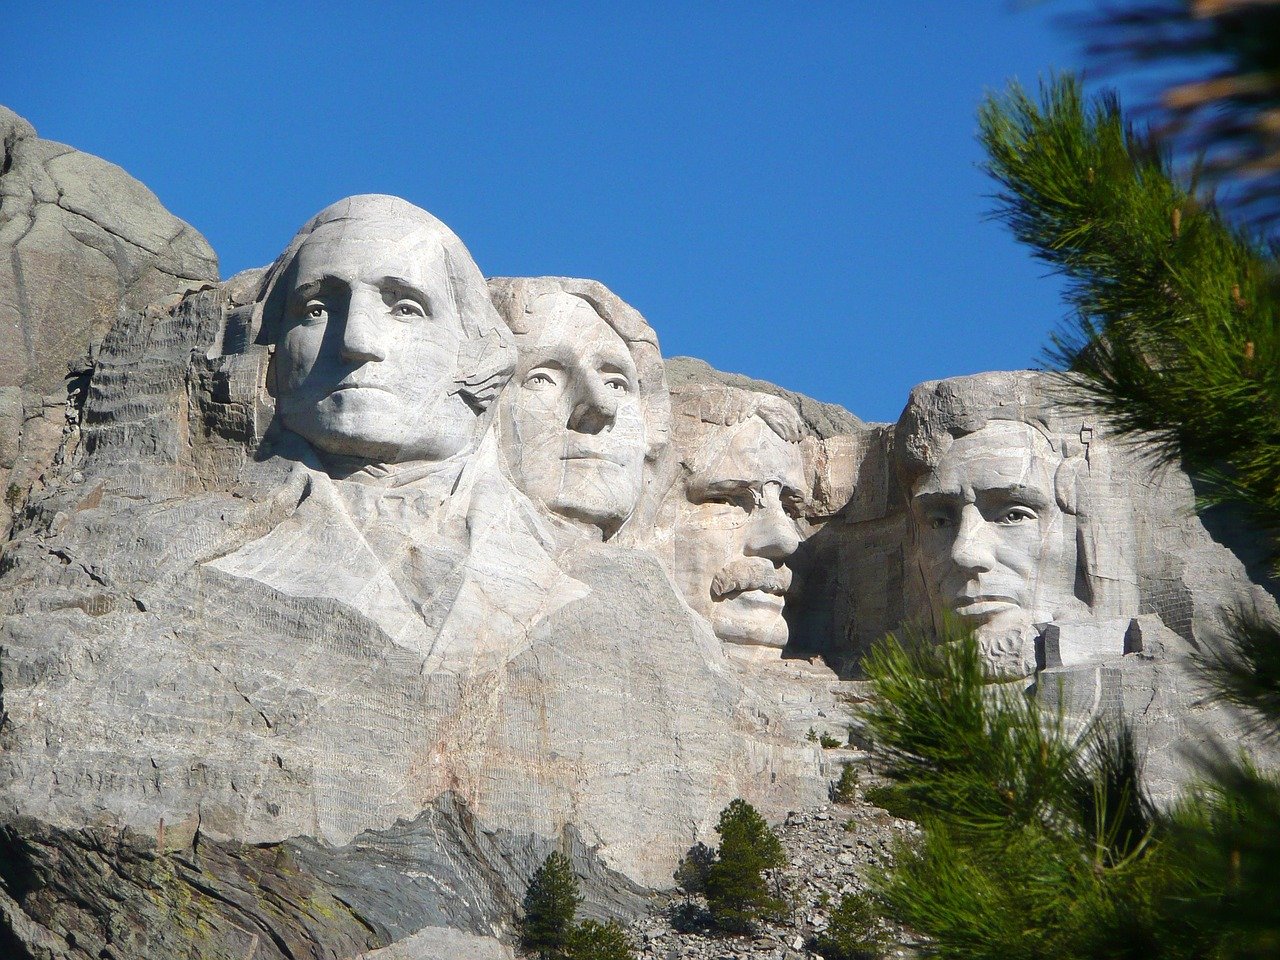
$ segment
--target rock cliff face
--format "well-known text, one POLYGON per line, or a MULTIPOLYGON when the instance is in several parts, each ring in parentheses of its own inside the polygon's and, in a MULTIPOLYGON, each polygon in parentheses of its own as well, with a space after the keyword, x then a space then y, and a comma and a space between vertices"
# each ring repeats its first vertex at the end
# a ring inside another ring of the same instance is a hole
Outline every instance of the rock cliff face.
MULTIPOLYGON (((667 363, 645 318, 598 282, 568 278, 484 278, 459 238, 430 214, 393 197, 348 197, 306 223, 273 265, 219 282, 204 241, 132 187, 94 193, 100 206, 32 200, 22 215, 45 224, 39 248, 12 240, 13 265, 50 251, 102 250, 86 218, 119 243, 107 295, 93 253, 55 258, 64 321, 51 341, 92 357, 41 461, 44 480, 22 499, 0 563, 0 950, 19 957, 510 957, 513 918, 531 872, 554 849, 571 855, 594 917, 632 915, 735 796, 776 817, 823 802, 832 773, 808 729, 842 734, 849 717, 840 697, 869 639, 910 620, 928 624, 946 608, 973 620, 995 665, 1023 670, 1031 695, 1059 697, 1080 720, 1117 710, 1142 730, 1170 793, 1181 775, 1167 748, 1198 718, 1211 735, 1228 721, 1197 712, 1181 666, 1187 649, 1211 643, 1222 605, 1240 600, 1273 609, 1238 558, 1194 517, 1185 476, 1147 472, 1043 374, 993 374, 921 385, 896 426, 867 425, 842 409, 684 359, 667 363)), ((61 155, 7 115, 5 191, 18 168, 34 184, 61 155)), ((54 323, 23 286, 0 274, 0 310, 21 302, 19 331, 54 323)), ((13 390, 55 389, 62 375, 34 362, 14 366, 13 390)), ((85 157, 98 185, 124 173, 85 157)))
POLYGON ((216 256, 200 233, 168 213, 148 189, 117 166, 67 146, 37 137, 32 125, 0 105, 0 475, 10 513, 20 505, 56 452, 65 420, 68 394, 81 390, 90 367, 89 349, 117 320, 166 295, 179 294, 219 278, 216 256))

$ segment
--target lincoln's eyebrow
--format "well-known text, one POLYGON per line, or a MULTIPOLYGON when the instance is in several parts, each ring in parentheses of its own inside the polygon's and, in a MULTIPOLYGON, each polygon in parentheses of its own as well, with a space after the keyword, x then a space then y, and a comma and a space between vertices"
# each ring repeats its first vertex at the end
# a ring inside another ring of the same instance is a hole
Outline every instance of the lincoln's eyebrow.
POLYGON ((1052 497, 1052 493, 1047 495, 1037 487, 1029 485, 1013 484, 987 487, 975 491, 976 497, 982 501, 1003 500, 1011 500, 1029 505, 1048 506, 1052 497))

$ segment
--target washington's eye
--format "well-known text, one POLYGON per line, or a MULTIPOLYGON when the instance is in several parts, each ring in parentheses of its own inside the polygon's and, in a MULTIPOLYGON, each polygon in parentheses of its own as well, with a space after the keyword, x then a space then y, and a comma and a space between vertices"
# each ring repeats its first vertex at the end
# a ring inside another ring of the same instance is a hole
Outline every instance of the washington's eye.
POLYGON ((425 318, 426 312, 422 305, 416 301, 411 299, 400 299, 393 306, 392 312, 393 316, 404 319, 411 318, 425 318))
POLYGON ((327 312, 325 305, 322 301, 314 301, 308 301, 304 308, 307 319, 312 320, 319 320, 324 318, 327 312))
POLYGON ((544 372, 535 372, 528 376, 525 382, 526 386, 544 387, 549 386, 555 386, 555 380, 548 374, 544 372))
POLYGON ((1031 508, 1023 506, 1018 506, 1007 509, 996 518, 997 523, 1008 525, 1018 524, 1037 520, 1038 516, 1031 508))

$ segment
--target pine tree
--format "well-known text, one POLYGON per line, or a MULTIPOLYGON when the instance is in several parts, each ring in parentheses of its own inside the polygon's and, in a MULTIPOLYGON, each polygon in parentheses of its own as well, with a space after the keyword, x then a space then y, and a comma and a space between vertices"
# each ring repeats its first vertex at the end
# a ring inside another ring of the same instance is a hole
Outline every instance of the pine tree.
POLYGON ((780 841, 754 807, 742 799, 735 799, 722 811, 716 828, 721 838, 716 858, 707 871, 705 890, 709 910, 716 925, 727 932, 749 932, 758 919, 781 912, 785 906, 781 899, 770 892, 764 871, 785 866, 786 860, 780 841))
MULTIPOLYGON (((1077 744, 1034 704, 987 689, 973 639, 951 624, 940 647, 889 638, 864 665, 878 695, 867 722, 891 781, 881 798, 923 824, 922 842, 903 851, 879 892, 894 915, 933 937, 941 954, 959 958, 1256 958, 1280 956, 1280 888, 1271 877, 1280 858, 1280 781, 1227 754, 1205 758, 1205 784, 1170 812, 1156 815, 1142 797, 1139 766, 1125 730, 1097 730, 1077 744)), ((1142 436, 1168 460, 1180 462, 1208 485, 1213 501, 1245 507, 1280 551, 1280 315, 1273 252, 1230 224, 1172 172, 1168 154, 1127 122, 1113 94, 1086 101, 1077 82, 1066 76, 1045 84, 1038 102, 1017 86, 985 103, 979 119, 990 172, 1001 185, 997 214, 1034 253, 1066 277, 1075 318, 1050 351, 1078 391, 1121 432, 1142 436)), ((1242 708, 1265 736, 1280 737, 1280 632, 1243 610, 1229 635, 1201 663, 1218 696, 1242 708)))
POLYGON ((578 883, 569 858, 557 852, 549 855, 540 867, 534 873, 524 899, 523 914, 519 924, 521 947, 545 960, 563 960, 570 941, 576 911, 581 902, 578 883))
POLYGON ((617 921, 611 920, 601 923, 591 920, 586 920, 574 928, 569 938, 566 960, 634 960, 634 955, 623 928, 617 921))
MULTIPOLYGON (((1064 77, 1047 86, 1038 105, 1018 88, 984 106, 980 122, 992 174, 1002 187, 997 213, 1034 252, 1067 278, 1076 317, 1071 329, 1057 339, 1052 355, 1121 431, 1156 438, 1164 457, 1188 467, 1210 492, 1205 500, 1245 508, 1280 556, 1280 266, 1273 248, 1236 228, 1174 175, 1168 155, 1126 123, 1116 98, 1106 95, 1087 108, 1074 81, 1064 77)), ((1280 956, 1280 886, 1271 879, 1280 851, 1280 781, 1235 755, 1204 757, 1205 788, 1187 800, 1163 825, 1163 859, 1198 880, 1184 889, 1152 895, 1146 906, 1169 920, 1205 932, 1220 957, 1280 956)), ((1219 698, 1241 708, 1263 736, 1280 740, 1280 630, 1248 609, 1237 611, 1230 631, 1201 660, 1204 676, 1219 698)), ((1250 14, 1243 4, 1217 4, 1214 9, 1244 13, 1232 30, 1207 5, 1208 36, 1228 62, 1280 64, 1280 48, 1258 46, 1276 38, 1280 15, 1275 3, 1261 3, 1250 14)), ((1257 102, 1280 106, 1280 74, 1257 75, 1257 102)), ((1225 100, 1240 122, 1251 123, 1248 111, 1225 100)), ((1275 125, 1257 135, 1275 137, 1275 125)))

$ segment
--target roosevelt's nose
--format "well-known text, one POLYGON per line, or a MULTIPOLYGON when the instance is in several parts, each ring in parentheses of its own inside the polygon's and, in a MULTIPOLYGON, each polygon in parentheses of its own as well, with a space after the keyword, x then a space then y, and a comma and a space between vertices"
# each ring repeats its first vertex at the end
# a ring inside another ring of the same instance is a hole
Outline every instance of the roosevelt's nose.
POLYGON ((765 484, 762 496, 762 503, 753 511, 743 551, 750 556, 760 556, 779 561, 784 560, 795 552, 799 545, 800 539, 794 522, 781 503, 781 485, 777 483, 765 484))
POLYGON ((379 310, 383 305, 381 296, 375 292, 354 291, 351 297, 343 332, 341 355, 344 360, 355 363, 376 362, 385 360, 388 354, 383 331, 379 322, 379 310))
POLYGON ((619 394, 600 381, 593 379, 588 379, 579 386, 574 406, 570 413, 568 428, 576 432, 590 434, 597 434, 612 428, 617 416, 619 404, 619 394))
POLYGON ((990 531, 984 517, 974 504, 966 504, 961 510, 958 520, 956 536, 951 549, 951 559, 959 568, 980 572, 990 571, 996 565, 990 531))

